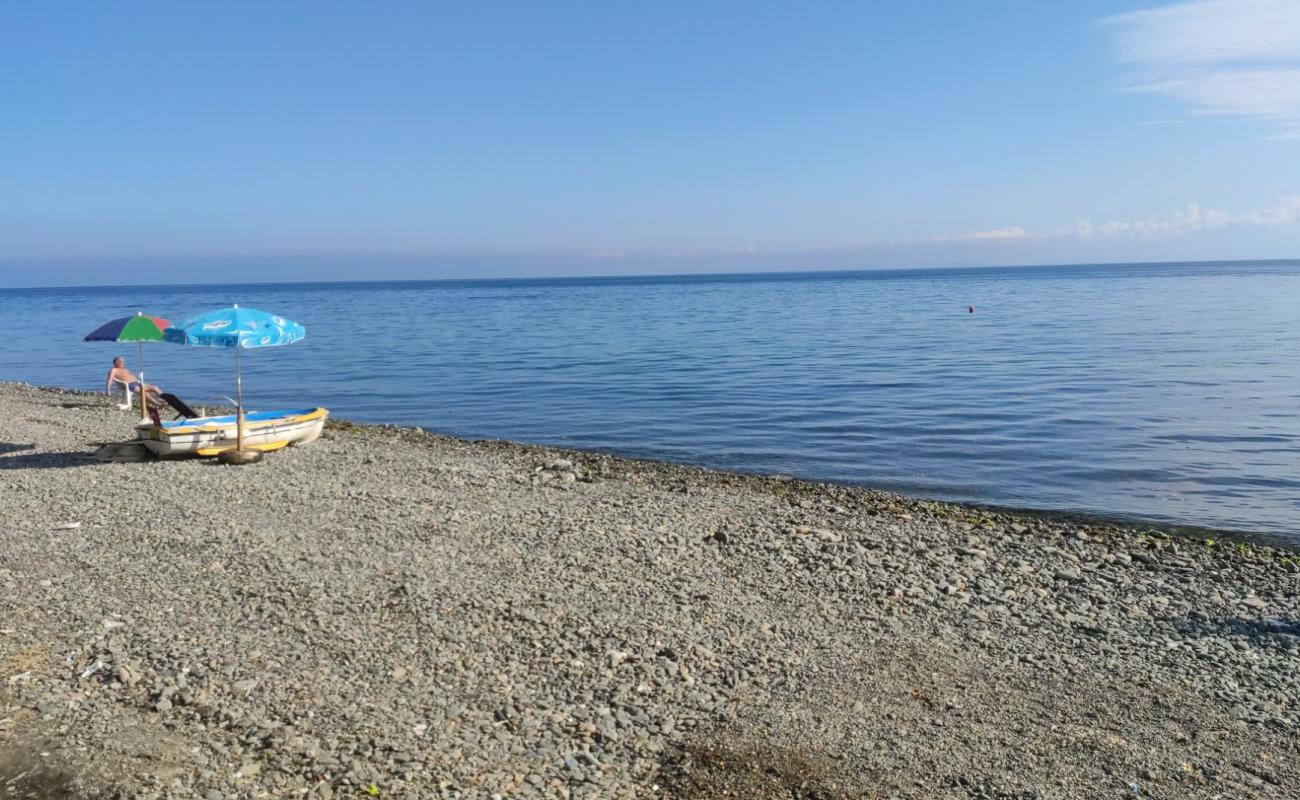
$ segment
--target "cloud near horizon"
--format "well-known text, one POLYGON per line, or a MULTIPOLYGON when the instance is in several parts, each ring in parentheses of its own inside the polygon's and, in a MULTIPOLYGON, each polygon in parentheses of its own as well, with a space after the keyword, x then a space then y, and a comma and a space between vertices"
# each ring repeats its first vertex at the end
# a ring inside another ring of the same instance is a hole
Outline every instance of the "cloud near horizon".
POLYGON ((1004 240, 1027 238, 1030 234, 1021 226, 1009 226, 1002 228, 974 231, 961 235, 950 235, 942 234, 931 237, 932 242, 941 243, 971 241, 1004 240))
POLYGON ((1175 235, 1235 226, 1252 226, 1269 227, 1300 223, 1300 194, 1279 197, 1276 206, 1242 212, 1229 212, 1191 204, 1162 218, 1131 221, 1110 221, 1103 223, 1080 220, 1069 226, 1059 228, 1051 233, 1032 233, 1020 225, 973 232, 960 236, 940 235, 932 237, 931 241, 938 243, 1059 238, 1072 237, 1080 238, 1134 236, 1175 235))
POLYGON ((1058 230, 1055 235, 1087 237, 1102 235, 1173 235, 1232 226, 1274 226, 1300 223, 1300 194, 1279 197, 1277 205, 1268 208, 1236 213, 1212 209, 1204 209, 1195 204, 1190 204, 1184 209, 1176 211, 1165 218, 1135 221, 1113 221, 1098 225, 1086 220, 1077 221, 1073 226, 1058 230))
POLYGON ((980 231, 976 231, 969 234, 963 238, 974 240, 999 240, 1023 238, 1028 235, 1023 227, 1017 226, 1011 226, 1004 228, 980 231))
MULTIPOLYGON (((1163 217, 1129 221, 1113 220, 1102 223, 1080 220, 1049 232, 1033 232, 1020 225, 973 231, 960 235, 938 234, 925 239, 880 241, 868 238, 835 244, 804 245, 800 251, 839 252, 889 250, 932 244, 1035 242, 1072 239, 1091 240, 1106 238, 1175 236, 1231 227, 1273 227, 1300 224, 1300 194, 1280 196, 1274 206, 1240 212, 1229 212, 1192 203, 1163 217)), ((761 248, 751 244, 739 246, 658 252, 598 251, 587 255, 596 260, 632 259, 650 257, 689 258, 712 256, 733 256, 774 255, 789 251, 782 248, 761 248)))
POLYGON ((1120 59, 1135 66, 1134 84, 1126 90, 1162 95, 1186 105, 1193 114, 1245 119, 1270 124, 1275 132, 1270 138, 1300 140, 1300 3, 1295 0, 1194 0, 1120 14, 1102 20, 1102 24, 1112 31, 1120 59))

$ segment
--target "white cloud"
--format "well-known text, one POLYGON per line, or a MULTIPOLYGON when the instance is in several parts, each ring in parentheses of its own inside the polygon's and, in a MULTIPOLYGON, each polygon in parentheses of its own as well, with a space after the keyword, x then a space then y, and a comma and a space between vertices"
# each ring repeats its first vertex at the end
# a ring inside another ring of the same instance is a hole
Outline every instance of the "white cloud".
POLYGON ((1017 226, 1011 226, 1005 228, 971 232, 965 238, 976 240, 1007 239, 1014 239, 1023 238, 1028 235, 1023 227, 1017 226))
POLYGON ((931 241, 939 243, 966 241, 1006 240, 1022 239, 1032 236, 1022 226, 1009 226, 1004 228, 975 231, 962 235, 938 235, 931 237, 931 241))
MULTIPOLYGON (((1273 206, 1238 212, 1225 211, 1192 204, 1162 217, 1134 220, 1114 220, 1098 223, 1083 219, 1058 229, 1036 232, 1019 225, 974 231, 956 235, 936 235, 926 239, 898 239, 876 240, 868 238, 801 246, 804 253, 844 254, 874 251, 890 252, 927 245, 950 245, 982 243, 981 247, 996 249, 1001 245, 1009 249, 1023 248, 1075 239, 1103 240, 1108 239, 1174 237, 1230 227, 1274 227, 1300 224, 1300 194, 1281 196, 1273 206)), ((753 243, 723 247, 660 251, 649 250, 639 251, 605 250, 589 253, 591 259, 605 261, 629 259, 715 259, 719 256, 744 259, 778 258, 795 251, 761 247, 753 243)))
POLYGON ((1163 217, 1129 221, 1115 220, 1102 223, 1081 220, 1047 234, 1038 234, 1017 226, 971 232, 964 235, 938 235, 930 238, 933 243, 982 241, 1039 240, 1050 237, 1094 238, 1132 236, 1174 236, 1206 230, 1240 226, 1270 227, 1283 225, 1300 224, 1300 194, 1279 197, 1275 206, 1241 212, 1231 212, 1190 204, 1163 217))
POLYGON ((1193 0, 1111 16, 1102 22, 1112 31, 1121 59, 1135 66, 1135 82, 1128 90, 1164 95, 1187 105, 1193 113, 1249 119, 1273 124, 1276 138, 1300 139, 1300 3, 1295 0, 1193 0))
POLYGON ((801 246, 801 250, 806 251, 841 251, 859 249, 868 249, 876 246, 876 241, 871 238, 860 238, 842 242, 825 242, 814 244, 805 244, 801 246))
POLYGON ((1264 225, 1280 225, 1300 223, 1300 195, 1292 195, 1279 198, 1279 204, 1271 208, 1248 212, 1241 217, 1243 221, 1251 224, 1264 225))
POLYGON ((1123 236, 1175 235, 1233 226, 1274 226, 1300 223, 1300 195, 1280 197, 1277 205, 1268 208, 1235 213, 1212 209, 1203 209, 1197 205, 1192 204, 1163 218, 1134 221, 1113 221, 1098 225, 1084 219, 1071 226, 1057 231, 1057 236, 1073 236, 1084 238, 1103 236, 1123 236))

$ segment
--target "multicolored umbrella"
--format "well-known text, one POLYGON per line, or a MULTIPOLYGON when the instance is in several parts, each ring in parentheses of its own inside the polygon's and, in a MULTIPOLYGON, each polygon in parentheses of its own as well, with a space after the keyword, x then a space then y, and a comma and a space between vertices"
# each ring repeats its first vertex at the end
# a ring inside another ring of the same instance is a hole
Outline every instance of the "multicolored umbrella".
POLYGON ((106 323, 84 337, 84 341, 142 342, 151 341, 164 341, 163 332, 172 325, 167 319, 146 315, 138 311, 137 315, 120 318, 106 323))
POLYGON ((242 378, 240 374, 240 350, 290 344, 306 337, 306 330, 304 326, 268 312, 236 306, 215 310, 188 319, 180 325, 169 328, 164 332, 164 341, 194 346, 234 348, 236 357, 237 403, 237 449, 231 459, 237 463, 256 458, 243 451, 243 431, 242 378))
POLYGON ((139 346, 139 378, 141 385, 141 407, 142 419, 147 417, 147 394, 144 390, 145 375, 143 349, 143 342, 164 341, 164 331, 172 325, 166 318, 150 316, 138 311, 137 315, 115 319, 103 325, 84 337, 85 341, 136 342, 139 346))

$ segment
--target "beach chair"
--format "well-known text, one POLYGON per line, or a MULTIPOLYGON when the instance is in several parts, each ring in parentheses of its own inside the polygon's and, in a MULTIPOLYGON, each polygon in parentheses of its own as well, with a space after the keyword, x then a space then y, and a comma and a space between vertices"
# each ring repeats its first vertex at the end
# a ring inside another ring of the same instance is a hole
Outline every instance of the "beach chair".
POLYGON ((110 385, 110 399, 116 398, 116 389, 120 384, 122 393, 123 402, 116 402, 115 405, 121 410, 131 410, 133 403, 133 397, 134 393, 126 381, 114 380, 110 385))
POLYGON ((176 419, 194 419, 199 418, 205 415, 196 411, 176 395, 171 393, 160 393, 159 398, 174 410, 177 414, 176 419))

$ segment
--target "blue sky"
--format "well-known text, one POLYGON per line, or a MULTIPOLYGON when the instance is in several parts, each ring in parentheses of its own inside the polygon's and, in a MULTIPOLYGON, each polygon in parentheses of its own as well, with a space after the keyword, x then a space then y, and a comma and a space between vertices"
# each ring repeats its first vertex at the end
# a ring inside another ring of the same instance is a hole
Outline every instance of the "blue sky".
POLYGON ((1290 0, 1201 0, 1197 2, 954 2, 738 3, 32 3, 7 5, 0 20, 0 285, 145 282, 190 271, 242 280, 456 277, 1300 257, 1300 4, 1290 0))

